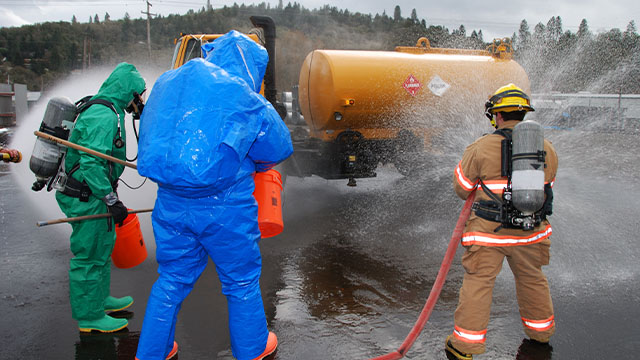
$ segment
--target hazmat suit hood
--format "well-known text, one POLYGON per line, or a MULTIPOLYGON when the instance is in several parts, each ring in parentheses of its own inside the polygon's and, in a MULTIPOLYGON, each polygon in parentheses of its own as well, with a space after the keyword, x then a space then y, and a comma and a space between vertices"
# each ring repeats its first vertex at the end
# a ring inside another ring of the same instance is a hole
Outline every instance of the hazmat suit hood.
POLYGON ((181 196, 194 197, 209 196, 220 193, 241 182, 253 187, 252 174, 257 171, 266 171, 288 157, 293 151, 288 129, 274 108, 259 92, 269 56, 265 49, 237 31, 231 31, 210 44, 206 60, 201 58, 193 59, 177 69, 167 71, 158 78, 145 106, 140 123, 140 135, 138 151, 138 171, 140 175, 150 178, 162 188, 181 196))
POLYGON ((97 98, 107 100, 113 103, 116 108, 120 113, 134 97, 133 92, 141 94, 146 87, 144 80, 134 65, 126 63, 119 63, 107 79, 102 84, 98 92, 93 98, 97 98))
POLYGON ((212 42, 204 45, 202 49, 206 56, 206 60, 220 67, 232 75, 242 78, 255 92, 259 93, 268 62, 268 54, 265 48, 259 45, 248 37, 234 30, 233 30, 212 42))
MULTIPOLYGON (((135 66, 127 63, 119 63, 102 84, 97 94, 92 98, 110 101, 114 106, 118 116, 107 106, 96 104, 91 106, 80 114, 70 135, 69 141, 79 145, 122 160, 126 159, 125 107, 133 98, 133 92, 141 93, 145 88, 145 82, 135 66), (114 140, 118 136, 125 141, 125 146, 118 148, 114 146, 114 140)), ((68 174, 76 164, 81 164, 80 168, 72 176, 77 180, 88 184, 94 196, 101 198, 112 192, 112 184, 122 173, 124 169, 123 165, 109 162, 78 150, 69 148, 66 153, 65 168, 68 174)))

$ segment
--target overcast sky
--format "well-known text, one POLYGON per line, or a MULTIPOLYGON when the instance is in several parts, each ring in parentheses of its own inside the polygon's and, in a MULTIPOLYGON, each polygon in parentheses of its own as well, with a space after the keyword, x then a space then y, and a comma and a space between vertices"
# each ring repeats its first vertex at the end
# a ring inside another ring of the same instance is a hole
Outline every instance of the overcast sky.
MULTIPOLYGON (((640 0, 530 0, 526 1, 462 0, 449 1, 423 0, 298 0, 300 4, 309 9, 319 8, 326 4, 354 12, 369 13, 373 15, 385 11, 389 16, 393 16, 395 6, 400 5, 403 17, 409 17, 415 7, 419 19, 425 19, 428 25, 444 25, 451 31, 464 24, 469 35, 472 30, 483 30, 485 42, 498 37, 508 37, 518 30, 521 20, 526 19, 532 32, 538 22, 545 24, 553 16, 561 16, 564 30, 576 32, 581 20, 586 18, 591 31, 596 32, 617 28, 625 30, 629 21, 634 20, 637 26, 640 19, 640 0)), ((0 0, 0 27, 18 26, 49 21, 70 21, 73 15, 81 22, 86 22, 97 14, 101 21, 108 12, 112 20, 123 18, 125 13, 129 13, 131 18, 143 17, 142 11, 146 11, 146 0, 0 0)), ((174 14, 184 14, 190 9, 198 10, 206 4, 206 0, 150 0, 152 13, 165 15, 174 14)), ((233 4, 234 0, 209 0, 214 8, 233 4)), ((277 0, 264 1, 274 6, 278 4, 277 0)), ((245 4, 259 3, 263 1, 246 1, 245 4)), ((235 0, 240 5, 243 0, 235 0)), ((289 2, 282 0, 285 5, 289 2)))

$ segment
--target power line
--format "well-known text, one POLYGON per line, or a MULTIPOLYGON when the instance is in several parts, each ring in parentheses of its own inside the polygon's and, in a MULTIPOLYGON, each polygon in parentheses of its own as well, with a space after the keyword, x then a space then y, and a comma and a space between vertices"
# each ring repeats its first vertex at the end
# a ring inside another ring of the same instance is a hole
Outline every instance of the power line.
MULTIPOLYGON (((20 0, 0 0, 0 6, 13 6, 32 7, 36 6, 51 7, 66 7, 89 6, 104 6, 111 5, 115 6, 130 5, 137 5, 138 2, 117 0, 113 1, 105 0, 96 0, 94 1, 88 0, 77 2, 64 1, 60 2, 50 1, 38 1, 38 0, 26 3, 20 0)), ((183 7, 188 6, 198 6, 196 7, 204 6, 201 2, 177 1, 156 1, 164 5, 175 5, 183 7)))

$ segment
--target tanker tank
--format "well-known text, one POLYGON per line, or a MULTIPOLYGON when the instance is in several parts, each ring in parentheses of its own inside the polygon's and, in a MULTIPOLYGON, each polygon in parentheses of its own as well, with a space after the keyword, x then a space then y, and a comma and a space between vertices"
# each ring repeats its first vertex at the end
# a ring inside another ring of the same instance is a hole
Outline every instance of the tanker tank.
POLYGON ((302 113, 309 127, 311 136, 326 141, 334 140, 341 131, 349 129, 360 133, 367 139, 395 138, 401 129, 410 129, 424 135, 424 131, 445 125, 465 114, 482 114, 484 103, 493 90, 507 83, 515 83, 526 91, 530 88, 528 78, 522 67, 512 59, 508 51, 495 51, 431 48, 426 38, 421 38, 415 47, 397 47, 395 51, 316 50, 308 54, 301 68, 299 80, 299 99, 302 113))
POLYGON ((409 175, 417 169, 429 168, 431 144, 434 138, 445 133, 447 129, 454 128, 471 115, 481 118, 484 111, 484 104, 493 90, 507 83, 514 83, 529 92, 529 79, 523 68, 511 58, 512 51, 510 42, 504 39, 495 41, 485 50, 431 48, 427 38, 420 38, 415 47, 396 47, 395 51, 315 50, 308 54, 301 68, 298 87, 300 111, 306 123, 304 133, 297 129, 292 133, 305 135, 294 140, 294 154, 290 173, 302 176, 318 175, 327 179, 349 178, 348 185, 355 186, 355 178, 375 177, 378 164, 392 163, 402 175, 409 175))

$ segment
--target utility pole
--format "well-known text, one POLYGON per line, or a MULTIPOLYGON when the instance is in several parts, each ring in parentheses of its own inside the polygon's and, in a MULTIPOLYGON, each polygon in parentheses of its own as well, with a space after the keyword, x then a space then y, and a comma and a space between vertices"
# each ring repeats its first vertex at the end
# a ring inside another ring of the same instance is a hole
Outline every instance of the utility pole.
POLYGON ((86 71, 86 67, 87 51, 87 36, 85 35, 83 43, 83 55, 82 59, 83 67, 83 72, 86 71))
POLYGON ((150 17, 152 16, 156 16, 156 14, 154 14, 150 13, 150 7, 153 5, 148 1, 150 0, 145 0, 147 5, 147 12, 141 11, 142 14, 146 14, 147 16, 147 40, 149 56, 150 60, 152 57, 151 51, 150 32, 150 17))
POLYGON ((91 68, 91 38, 86 35, 85 34, 83 45, 83 56, 82 60, 83 64, 83 72, 85 71, 89 68, 91 68))

